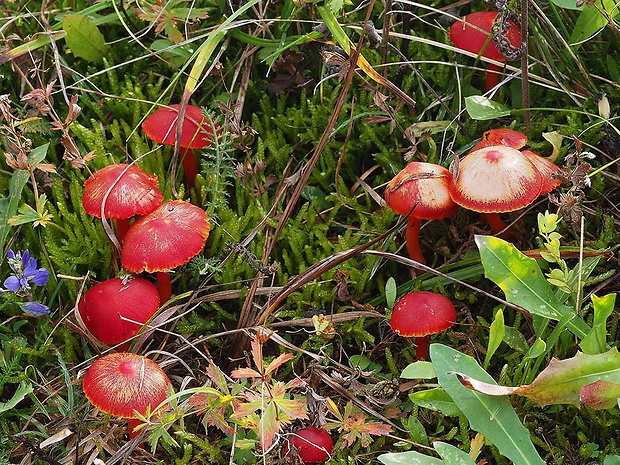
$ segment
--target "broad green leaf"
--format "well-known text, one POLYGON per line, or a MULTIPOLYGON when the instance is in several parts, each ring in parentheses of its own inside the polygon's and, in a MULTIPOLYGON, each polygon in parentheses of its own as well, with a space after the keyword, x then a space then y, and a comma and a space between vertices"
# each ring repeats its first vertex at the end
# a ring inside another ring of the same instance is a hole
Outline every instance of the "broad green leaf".
POLYGON ((509 347, 522 353, 526 353, 530 348, 525 337, 520 331, 515 328, 511 326, 506 326, 505 329, 504 341, 509 347))
POLYGON ((476 462, 465 452, 452 445, 439 441, 435 441, 437 442, 433 442, 433 447, 441 457, 446 465, 476 465, 476 462))
POLYGON ((427 361, 417 361, 413 363, 404 368, 400 376, 400 377, 406 379, 431 379, 436 377, 435 369, 432 363, 427 361))
POLYGON ((68 14, 63 17, 62 27, 66 34, 65 40, 67 45, 71 50, 75 56, 79 57, 91 62, 102 62, 104 57, 109 53, 109 46, 107 45, 103 36, 93 21, 87 17, 79 14, 68 14))
POLYGON ((482 380, 488 383, 494 383, 493 378, 483 370, 473 358, 449 347, 435 343, 430 346, 430 356, 436 370, 439 383, 459 407, 469 421, 471 428, 481 433, 498 448, 501 454, 507 457, 517 465, 541 465, 545 463, 535 449, 531 440, 529 431, 524 427, 508 399, 504 397, 492 397, 466 388, 452 372, 465 373, 473 378, 482 380))
POLYGON ((552 3, 557 6, 562 8, 574 10, 583 10, 584 4, 585 6, 585 2, 580 2, 576 0, 551 0, 552 3))
POLYGON ((407 424, 407 428, 409 432, 410 441, 411 440, 417 443, 425 445, 429 445, 428 437, 424 426, 416 416, 412 415, 408 419, 407 424))
POLYGON ((587 354, 596 354, 601 353, 607 350, 606 336, 607 334, 607 319, 613 312, 616 300, 616 294, 608 294, 602 297, 592 295, 593 311, 594 315, 592 331, 583 339, 579 345, 583 352, 587 354))
POLYGON ((442 460, 429 456, 413 451, 409 451, 405 452, 381 454, 378 458, 380 462, 386 465, 442 465, 446 464, 442 460))
POLYGON ((0 414, 7 411, 14 409, 18 403, 24 399, 28 395, 33 392, 33 388, 32 384, 28 383, 22 381, 17 389, 10 399, 6 402, 0 403, 0 414))
POLYGON ((603 464, 604 465, 620 465, 620 456, 616 455, 609 455, 604 459, 603 464))
POLYGON ((596 0, 594 4, 586 6, 582 11, 575 24, 573 31, 569 40, 570 45, 578 48, 581 43, 587 40, 608 24, 608 20, 604 14, 599 9, 611 13, 615 17, 618 13, 618 9, 614 7, 616 0, 596 0))
POLYGON ((523 358, 528 359, 535 359, 545 352, 547 346, 546 342, 539 338, 537 338, 523 358))
POLYGON ((426 390, 410 393, 409 397, 412 402, 418 406, 439 412, 443 415, 448 416, 458 416, 462 415, 462 412, 445 390, 441 388, 434 388, 426 390))
POLYGON ((589 333, 591 328, 580 318, 576 315, 571 307, 563 305, 556 297, 551 286, 547 281, 535 260, 526 256, 511 244, 497 237, 477 235, 475 240, 480 252, 481 259, 485 272, 485 276, 499 286, 504 293, 507 301, 523 308, 532 314, 558 321, 565 315, 570 315, 571 319, 566 326, 577 336, 582 339, 589 333))
POLYGON ((503 105, 500 104, 480 95, 473 95, 465 98, 466 109, 470 117, 476 120, 486 120, 495 119, 501 117, 508 116, 511 114, 511 110, 503 105))
POLYGON ((391 276, 387 281, 385 287, 385 296, 387 308, 392 309, 394 306, 397 296, 397 287, 395 279, 391 276))
POLYGON ((488 366, 492 357, 499 346, 503 340, 505 335, 505 327, 503 311, 500 308, 496 313, 494 320, 490 327, 489 335, 489 339, 487 347, 487 353, 486 353, 483 365, 486 369, 488 366))
POLYGON ((1 261, 1 257, 4 257, 4 245, 9 233, 11 226, 8 221, 9 219, 17 214, 19 203, 21 199, 22 190, 27 183, 30 176, 29 172, 25 170, 16 170, 12 175, 9 183, 8 196, 0 199, 0 263, 1 261))

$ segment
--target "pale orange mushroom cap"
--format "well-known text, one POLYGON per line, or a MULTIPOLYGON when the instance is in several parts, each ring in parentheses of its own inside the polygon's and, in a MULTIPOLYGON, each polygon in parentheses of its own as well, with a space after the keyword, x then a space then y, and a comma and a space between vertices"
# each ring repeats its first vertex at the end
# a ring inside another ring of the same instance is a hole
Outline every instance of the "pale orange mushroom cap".
POLYGON ((97 171, 85 181, 82 202, 84 208, 87 213, 101 219, 101 209, 104 199, 106 201, 104 209, 105 216, 110 219, 125 219, 137 215, 143 215, 149 213, 159 206, 163 200, 163 195, 159 189, 156 175, 148 174, 136 165, 114 164, 105 167, 97 171), (105 194, 110 191, 106 199, 105 194))
POLYGON ((203 209, 184 201, 176 200, 165 203, 149 214, 136 221, 129 229, 125 237, 121 254, 121 264, 125 270, 135 273, 139 273, 145 271, 150 273, 169 270, 186 263, 203 249, 209 234, 210 229, 209 216, 203 209))
POLYGON ((449 188, 452 176, 447 169, 439 165, 423 162, 411 162, 389 182, 384 194, 387 205, 397 214, 404 215, 412 214, 415 218, 427 220, 437 220, 449 217, 456 213, 458 207, 450 197, 449 188))
POLYGON ((127 352, 118 352, 103 356, 96 360, 87 370, 82 381, 82 387, 85 395, 94 406, 102 412, 123 418, 135 418, 135 412, 145 415, 148 409, 152 411, 166 399, 172 390, 171 382, 165 373, 157 363, 141 355, 127 352))
POLYGON ((513 148, 505 146, 490 146, 471 152, 460 161, 458 174, 451 187, 450 194, 455 203, 469 210, 484 213, 498 213, 514 211, 522 208, 532 203, 541 192, 543 183, 541 174, 535 165, 521 152, 513 148))

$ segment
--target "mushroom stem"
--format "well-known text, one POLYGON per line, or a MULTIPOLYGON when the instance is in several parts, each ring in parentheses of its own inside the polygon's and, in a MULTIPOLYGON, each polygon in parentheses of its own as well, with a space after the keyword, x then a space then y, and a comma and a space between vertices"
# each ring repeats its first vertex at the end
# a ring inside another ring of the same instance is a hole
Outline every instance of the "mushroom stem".
POLYGON ((195 184, 195 179, 198 173, 198 167, 195 156, 193 150, 188 148, 182 152, 182 164, 187 184, 189 189, 193 188, 195 184))
POLYGON ((139 419, 135 418, 132 418, 128 419, 128 430, 129 438, 132 439, 138 435, 139 434, 139 430, 136 431, 135 428, 139 426, 142 422, 139 419))
POLYGON ((420 248, 419 237, 420 230, 421 224, 421 220, 413 217, 413 215, 409 215, 407 223, 406 236, 406 245, 409 257, 414 260, 422 264, 426 263, 423 255, 420 248))
POLYGON ((500 217, 499 213, 481 213, 481 217, 487 222, 497 236, 502 239, 508 240, 514 235, 512 231, 500 217))
POLYGON ((500 78, 500 74, 501 68, 494 64, 487 64, 486 83, 486 91, 488 91, 499 84, 500 78))
POLYGON ((117 219, 116 222, 117 230, 117 234, 119 241, 121 244, 130 225, 130 220, 131 219, 127 218, 125 219, 117 219))
POLYGON ((167 272, 157 272, 157 285, 160 297, 160 301, 162 304, 166 302, 170 299, 172 294, 170 274, 167 272))
POLYGON ((416 348, 416 360, 429 360, 429 336, 423 336, 415 338, 416 348))

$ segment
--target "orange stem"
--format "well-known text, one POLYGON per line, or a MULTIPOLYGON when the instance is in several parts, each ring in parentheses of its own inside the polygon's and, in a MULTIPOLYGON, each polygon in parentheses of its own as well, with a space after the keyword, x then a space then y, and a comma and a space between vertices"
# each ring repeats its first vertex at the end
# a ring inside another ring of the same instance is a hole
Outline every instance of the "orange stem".
POLYGON ((499 72, 502 69, 498 66, 493 64, 488 64, 487 69, 491 71, 498 71, 496 72, 486 72, 486 91, 488 91, 500 83, 500 76, 499 72))
POLYGON ((423 336, 415 338, 416 348, 416 360, 429 360, 429 336, 423 336))
POLYGON ((412 215, 409 215, 407 223, 406 234, 406 245, 409 257, 414 260, 422 264, 426 264, 425 260, 420 248, 419 237, 421 222, 421 220, 413 217, 412 215))
POLYGON ((122 244, 123 240, 130 225, 130 219, 128 218, 126 219, 117 219, 116 221, 117 231, 117 235, 120 243, 122 244))
POLYGON ((503 239, 508 240, 513 236, 513 232, 511 230, 501 218, 498 213, 481 213, 481 217, 487 222, 497 236, 503 239))

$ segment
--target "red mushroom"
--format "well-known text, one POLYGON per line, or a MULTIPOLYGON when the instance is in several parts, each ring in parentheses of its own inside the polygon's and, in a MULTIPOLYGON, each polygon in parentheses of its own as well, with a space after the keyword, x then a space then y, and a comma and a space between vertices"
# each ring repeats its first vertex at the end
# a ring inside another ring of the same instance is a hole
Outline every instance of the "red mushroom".
MULTIPOLYGON (((496 45, 490 37, 493 24, 498 12, 490 11, 478 11, 465 16, 462 20, 456 21, 451 27, 449 33, 452 43, 457 47, 463 50, 497 61, 503 62, 507 60, 498 49, 496 45)), ((505 37, 509 42, 511 46, 517 48, 521 47, 521 35, 520 30, 514 23, 509 21, 509 26, 505 37)), ((487 72, 486 83, 486 90, 489 90, 499 83, 499 73, 500 69, 496 64, 487 63, 487 69, 492 72, 487 72)))
POLYGON ((333 447, 333 441, 329 433, 322 429, 314 427, 309 427, 297 430, 293 435, 292 444, 297 451, 304 464, 312 464, 325 462, 330 458, 333 447))
POLYGON ((110 279, 97 284, 86 291, 78 303, 78 311, 81 319, 86 327, 95 338, 101 342, 109 345, 120 344, 117 350, 122 351, 127 350, 129 343, 127 341, 138 333, 142 326, 155 314, 159 307, 159 296, 157 288, 150 282, 140 277, 128 277, 123 279, 119 278, 110 279))
POLYGON ((393 331, 404 337, 414 337, 416 344, 416 359, 421 360, 428 359, 428 354, 429 335, 436 334, 449 329, 456 321, 456 310, 450 299, 443 295, 427 291, 416 291, 404 295, 395 305, 391 315, 390 324, 393 331))
POLYGON ((521 152, 513 148, 505 146, 490 146, 468 153, 460 162, 457 176, 450 188, 450 194, 455 203, 467 209, 481 213, 496 233, 503 231, 507 227, 499 216, 499 213, 515 211, 532 203, 540 193, 543 185, 541 174, 531 161, 521 152))
MULTIPOLYGON (((193 105, 187 105, 182 129, 180 145, 183 168, 189 189, 193 187, 198 168, 193 150, 203 148, 213 144, 213 134, 212 129, 204 116, 200 107, 193 105)), ((161 107, 148 117, 142 124, 142 128, 148 138, 160 144, 174 146, 176 142, 176 136, 179 108, 180 104, 172 104, 166 107, 161 107)))
POLYGON ((118 239, 122 240, 129 226, 130 219, 135 215, 142 215, 150 213, 162 203, 163 195, 157 187, 157 176, 145 173, 138 165, 114 164, 105 167, 97 171, 85 181, 82 202, 84 208, 87 213, 98 218, 102 218, 102 213, 108 218, 116 220, 118 239))
POLYGON ((149 214, 136 221, 127 232, 121 253, 121 263, 125 270, 135 273, 139 273, 145 271, 151 273, 156 272, 161 302, 165 302, 171 297, 171 283, 168 271, 186 263, 203 249, 210 230, 209 218, 206 212, 200 208, 185 201, 177 200, 165 203, 149 214))
POLYGON ((499 128, 495 129, 491 129, 484 132, 480 141, 469 151, 472 152, 485 147, 503 145, 519 150, 527 144, 528 140, 527 136, 521 132, 506 128, 499 128))
POLYGON ((421 220, 437 220, 451 216, 457 211, 458 207, 451 198, 449 192, 449 187, 452 176, 448 170, 439 165, 422 162, 411 162, 390 181, 385 191, 385 198, 387 205, 398 215, 409 215, 406 234, 406 244, 408 253, 411 258, 421 263, 425 263, 424 257, 420 249, 419 236, 421 220))
POLYGON ((133 438, 136 434, 134 429, 140 422, 136 416, 136 412, 144 416, 148 410, 152 412, 163 403, 172 391, 172 385, 168 377, 157 363, 141 355, 127 352, 118 352, 103 356, 96 360, 87 370, 82 381, 82 388, 85 395, 92 404, 102 412, 115 416, 129 419, 129 435, 133 438))

